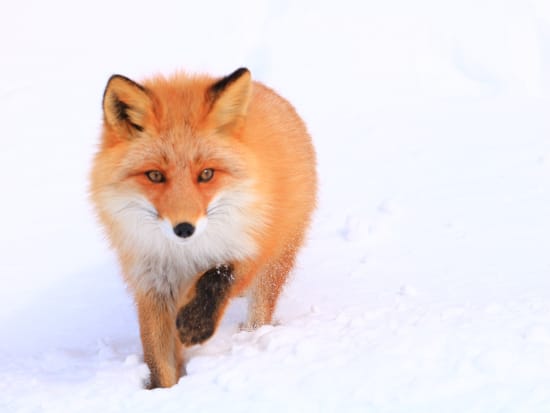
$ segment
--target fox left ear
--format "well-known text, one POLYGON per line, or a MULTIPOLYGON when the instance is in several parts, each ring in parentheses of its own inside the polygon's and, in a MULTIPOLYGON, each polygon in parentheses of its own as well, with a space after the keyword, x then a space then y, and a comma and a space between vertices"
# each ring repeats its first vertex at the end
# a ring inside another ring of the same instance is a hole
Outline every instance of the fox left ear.
POLYGON ((240 68, 213 84, 207 91, 207 98, 211 103, 212 106, 208 115, 208 119, 217 130, 232 131, 240 125, 247 113, 252 89, 250 70, 244 68, 240 68))
POLYGON ((132 136, 139 132, 143 132, 147 125, 151 121, 153 114, 153 102, 149 93, 143 86, 121 75, 112 75, 108 82, 104 93, 103 102, 103 106, 105 123, 107 124, 124 136, 132 136))

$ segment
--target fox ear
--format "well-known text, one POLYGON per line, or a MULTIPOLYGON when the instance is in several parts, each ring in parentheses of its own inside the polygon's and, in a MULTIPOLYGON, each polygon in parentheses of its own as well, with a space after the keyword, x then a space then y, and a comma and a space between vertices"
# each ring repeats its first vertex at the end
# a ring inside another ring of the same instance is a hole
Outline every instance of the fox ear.
POLYGON ((207 98, 212 104, 208 117, 209 122, 218 130, 232 131, 240 125, 247 113, 252 88, 250 71, 245 68, 240 68, 213 84, 207 91, 207 98))
POLYGON ((153 102, 148 92, 144 87, 133 81, 121 75, 113 75, 109 80, 106 87, 103 98, 103 104, 104 118, 106 123, 117 131, 127 134, 134 134, 137 132, 141 132, 145 129, 153 114, 153 102))

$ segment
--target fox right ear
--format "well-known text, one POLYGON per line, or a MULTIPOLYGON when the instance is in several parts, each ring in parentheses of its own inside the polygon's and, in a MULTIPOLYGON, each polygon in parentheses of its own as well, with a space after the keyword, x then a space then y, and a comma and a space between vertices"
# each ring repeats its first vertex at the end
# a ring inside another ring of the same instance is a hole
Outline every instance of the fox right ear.
POLYGON ((211 103, 211 108, 208 116, 211 123, 215 129, 229 131, 237 129, 246 116, 252 90, 251 75, 249 70, 245 68, 239 68, 229 75, 219 80, 210 87, 207 92, 207 98, 211 103))
POLYGON ((144 87, 133 81, 121 75, 113 75, 109 80, 106 87, 103 98, 103 109, 105 122, 114 129, 124 134, 132 134, 143 132, 147 125, 151 121, 153 114, 153 102, 148 92, 144 87))

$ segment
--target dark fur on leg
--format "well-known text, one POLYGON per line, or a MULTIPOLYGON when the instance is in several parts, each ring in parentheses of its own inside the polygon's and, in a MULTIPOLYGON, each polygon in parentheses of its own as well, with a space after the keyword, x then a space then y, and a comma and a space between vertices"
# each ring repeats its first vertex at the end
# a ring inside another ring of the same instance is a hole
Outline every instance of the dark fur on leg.
POLYGON ((176 322, 179 338, 183 344, 188 346, 201 343, 208 339, 213 335, 216 328, 220 313, 227 300, 233 280, 233 268, 229 265, 221 265, 207 271, 200 277, 195 286, 195 297, 178 311, 176 322))

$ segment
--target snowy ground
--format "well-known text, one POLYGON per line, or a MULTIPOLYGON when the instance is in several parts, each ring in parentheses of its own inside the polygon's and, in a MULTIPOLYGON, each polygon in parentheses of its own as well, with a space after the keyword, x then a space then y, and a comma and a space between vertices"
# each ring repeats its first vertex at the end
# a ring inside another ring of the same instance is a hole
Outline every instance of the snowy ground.
POLYGON ((337 412, 550 412, 550 3, 546 0, 475 1, 299 2, 268 0, 192 4, 161 2, 27 2, 0 5, 0 87, 2 191, 0 213, 0 412, 328 411, 337 412), (242 65, 290 99, 307 121, 318 149, 321 186, 320 204, 306 249, 278 307, 278 324, 249 333, 237 330, 246 306, 239 300, 231 306, 216 336, 205 345, 188 350, 188 374, 172 389, 142 390, 148 368, 143 364, 134 307, 122 284, 113 255, 107 249, 86 201, 87 176, 99 129, 101 96, 108 76, 118 72, 134 78, 181 68, 224 74, 242 65))

